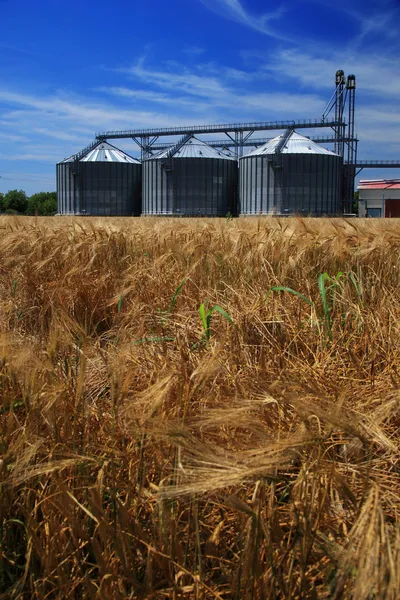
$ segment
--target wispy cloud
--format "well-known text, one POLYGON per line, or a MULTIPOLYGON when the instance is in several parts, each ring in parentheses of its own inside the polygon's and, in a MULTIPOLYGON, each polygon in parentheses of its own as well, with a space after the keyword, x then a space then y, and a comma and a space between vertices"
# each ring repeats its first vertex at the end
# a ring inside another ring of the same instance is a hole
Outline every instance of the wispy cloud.
POLYGON ((224 87, 217 76, 208 76, 200 75, 189 69, 172 62, 166 63, 164 70, 147 68, 144 63, 144 59, 140 59, 132 68, 120 70, 130 75, 166 90, 183 92, 187 94, 206 97, 217 97, 224 93, 224 87), (179 69, 175 68, 179 65, 179 69))
MULTIPOLYGON (((268 120, 269 114, 272 121, 278 113, 283 114, 317 116, 322 113, 325 103, 323 98, 312 94, 289 94, 273 92, 269 93, 242 93, 228 88, 217 98, 213 98, 213 108, 228 110, 230 115, 232 110, 237 111, 237 103, 239 103, 241 111, 252 117, 256 114, 260 119, 262 115, 268 120)), ((153 103, 168 104, 174 103, 176 107, 183 106, 190 107, 194 114, 202 110, 210 110, 210 105, 206 102, 200 102, 195 98, 188 100, 181 98, 173 98, 160 94, 154 93, 148 94, 144 92, 143 96, 149 97, 153 103)), ((136 100, 141 97, 140 90, 132 90, 125 88, 100 88, 103 92, 123 98, 132 98, 136 100)), ((221 121, 221 112, 219 117, 221 121)))
MULTIPOLYGON (((175 96, 173 94, 148 90, 134 88, 120 87, 103 87, 96 88, 98 89, 96 90, 105 94, 121 98, 131 102, 140 104, 144 102, 154 103, 169 106, 174 105, 177 107, 181 107, 200 110, 209 110, 210 106, 206 101, 200 102, 198 98, 191 98, 175 96)), ((169 87, 167 91, 171 91, 169 87)))
POLYGON ((26 137, 26 136, 8 133, 2 131, 0 135, 3 140, 6 140, 12 142, 26 142, 30 139, 26 137))
POLYGON ((36 127, 32 130, 36 133, 43 134, 41 135, 59 140, 74 141, 81 140, 82 136, 77 134, 69 133, 65 131, 57 131, 44 127, 36 127))
POLYGON ((186 54, 191 57, 197 57, 205 53, 205 48, 203 48, 196 46, 188 46, 184 48, 183 52, 186 54))
POLYGON ((58 125, 60 133, 65 131, 66 127, 83 125, 87 127, 92 126, 93 135, 99 127, 120 128, 144 127, 153 125, 162 127, 170 124, 168 115, 157 113, 147 110, 122 109, 118 106, 99 101, 92 102, 86 98, 75 96, 37 96, 0 89, 0 102, 12 106, 13 110, 2 112, 2 120, 22 124, 24 118, 28 118, 35 128, 38 124, 33 122, 35 117, 40 116, 41 127, 49 129, 47 124, 51 121, 55 131, 58 125), (22 106, 26 109, 16 109, 15 106, 22 106))
POLYGON ((294 93, 257 91, 265 87, 259 82, 267 79, 266 73, 261 71, 245 71, 229 67, 223 67, 214 63, 200 64, 191 69, 180 64, 168 62, 163 69, 150 67, 141 59, 137 64, 124 71, 139 85, 150 85, 158 91, 133 88, 119 87, 101 88, 104 92, 134 100, 142 99, 161 104, 174 104, 178 107, 185 106, 195 114, 212 108, 221 121, 235 117, 240 120, 247 118, 273 119, 284 113, 311 117, 321 115, 324 107, 324 97, 314 93, 294 93))
POLYGON ((9 154, 0 154, 0 159, 10 161, 33 161, 41 163, 47 162, 51 165, 53 163, 49 161, 54 161, 54 154, 42 155, 35 153, 19 153, 13 154, 7 153, 9 154))
POLYGON ((353 13, 355 19, 359 20, 360 27, 360 31, 353 43, 355 47, 360 46, 369 35, 369 41, 371 41, 371 35, 379 34, 381 44, 383 39, 396 39, 398 35, 398 20, 399 10, 391 10, 387 12, 381 10, 377 13, 372 15, 366 15, 362 13, 356 12, 353 13))
POLYGON ((240 0, 200 0, 205 6, 221 16, 228 18, 254 30, 278 40, 287 41, 293 41, 279 30, 272 27, 271 23, 281 18, 287 10, 283 5, 279 6, 272 11, 261 15, 253 15, 245 9, 240 0))
POLYGON ((54 189, 55 185, 55 176, 51 177, 41 176, 36 173, 28 173, 16 171, 14 172, 6 172, 2 171, 3 174, 0 174, 0 181, 7 185, 8 187, 12 186, 21 182, 39 185, 44 185, 50 188, 50 189, 54 189))
POLYGON ((398 1, 387 0, 389 1, 381 0, 376 6, 370 5, 362 10, 347 2, 341 4, 336 1, 330 3, 331 7, 341 11, 344 15, 352 20, 358 25, 359 30, 357 34, 347 45, 347 49, 359 49, 364 46, 372 47, 374 45, 384 51, 388 50, 386 43, 391 43, 398 38, 398 20, 400 12, 398 1), (381 44, 385 44, 384 48, 381 44))

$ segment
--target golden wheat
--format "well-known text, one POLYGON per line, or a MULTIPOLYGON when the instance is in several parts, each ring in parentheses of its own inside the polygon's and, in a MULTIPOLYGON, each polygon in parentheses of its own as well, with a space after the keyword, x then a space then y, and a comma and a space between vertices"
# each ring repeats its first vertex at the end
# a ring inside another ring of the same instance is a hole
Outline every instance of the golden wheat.
POLYGON ((128 598, 249 599, 278 598, 397 599, 400 586, 399 472, 400 380, 400 221, 394 220, 292 219, 259 218, 234 220, 174 219, 15 218, 0 218, 0 598, 44 600, 58 598, 123 599, 128 598))

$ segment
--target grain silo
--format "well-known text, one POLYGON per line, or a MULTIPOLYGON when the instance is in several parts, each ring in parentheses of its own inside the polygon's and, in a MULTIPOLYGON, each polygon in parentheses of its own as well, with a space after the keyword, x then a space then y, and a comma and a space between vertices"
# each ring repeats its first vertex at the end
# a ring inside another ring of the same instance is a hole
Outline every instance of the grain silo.
POLYGON ((173 147, 143 161, 143 214, 150 215, 203 216, 225 216, 229 213, 237 214, 237 177, 238 167, 236 158, 227 155, 223 152, 213 148, 191 135, 185 137, 173 147))
POLYGON ((57 164, 57 190, 58 214, 69 215, 124 216, 139 215, 141 211, 141 177, 142 167, 139 161, 106 142, 102 141, 62 162, 57 164))
POLYGON ((288 130, 239 160, 239 180, 240 214, 298 214, 319 216, 340 214, 341 178, 343 162, 342 157, 292 130, 288 130))

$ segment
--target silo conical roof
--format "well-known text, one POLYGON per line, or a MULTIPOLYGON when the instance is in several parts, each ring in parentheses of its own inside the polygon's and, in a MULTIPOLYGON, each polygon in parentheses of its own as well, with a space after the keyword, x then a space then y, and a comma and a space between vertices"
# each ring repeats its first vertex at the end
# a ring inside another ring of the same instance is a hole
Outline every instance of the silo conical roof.
MULTIPOLYGON (((134 158, 105 141, 100 141, 99 143, 89 149, 87 153, 82 155, 77 158, 80 162, 101 162, 112 163, 110 162, 140 164, 140 161, 134 158)), ((73 156, 62 162, 70 162, 75 160, 75 156, 73 156)))
MULTIPOLYGON (((280 152, 282 154, 318 154, 334 156, 338 156, 338 155, 314 142, 310 138, 303 136, 292 130, 280 152)), ((247 154, 244 158, 263 155, 274 155, 277 149, 285 134, 283 134, 270 140, 265 144, 247 154)))
POLYGON ((236 160, 234 156, 229 156, 224 152, 210 146, 194 136, 190 136, 185 142, 180 142, 168 149, 164 150, 148 159, 157 159, 172 158, 176 159, 183 158, 210 158, 219 159, 236 160))

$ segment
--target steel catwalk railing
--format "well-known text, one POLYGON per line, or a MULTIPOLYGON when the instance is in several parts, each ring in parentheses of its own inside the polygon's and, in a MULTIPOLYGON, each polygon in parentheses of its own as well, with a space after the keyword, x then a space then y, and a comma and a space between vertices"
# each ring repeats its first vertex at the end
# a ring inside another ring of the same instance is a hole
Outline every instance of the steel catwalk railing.
POLYGON ((355 164, 355 168, 400 168, 400 160, 358 160, 355 164))
POLYGON ((239 123, 207 125, 198 125, 153 129, 122 130, 102 132, 96 133, 96 140, 132 138, 158 136, 183 135, 187 133, 195 134, 202 133, 223 133, 228 132, 230 133, 251 131, 274 130, 293 128, 315 128, 334 127, 338 125, 338 122, 334 120, 327 121, 319 119, 310 119, 306 120, 299 120, 262 122, 239 123))
POLYGON ((355 169, 355 176, 357 176, 363 169, 367 168, 377 169, 381 168, 385 169, 392 168, 396 168, 400 169, 400 160, 357 160, 357 163, 354 165, 355 169))
MULTIPOLYGON (((229 139, 223 140, 206 140, 206 142, 209 146, 221 148, 230 148, 235 146, 237 143, 229 139)), ((252 147, 264 145, 274 138, 249 138, 245 141, 243 141, 243 147, 252 147)), ((309 138, 313 142, 322 144, 327 143, 335 143, 337 138, 334 136, 313 136, 309 138)), ((160 151, 171 147, 173 143, 160 142, 152 144, 151 148, 153 150, 160 151)), ((356 138, 352 140, 346 137, 342 140, 347 143, 354 141, 358 141, 356 138)))
POLYGON ((96 139, 83 149, 70 157, 70 160, 73 160, 78 161, 85 156, 94 148, 99 144, 99 141, 100 140, 96 139))

